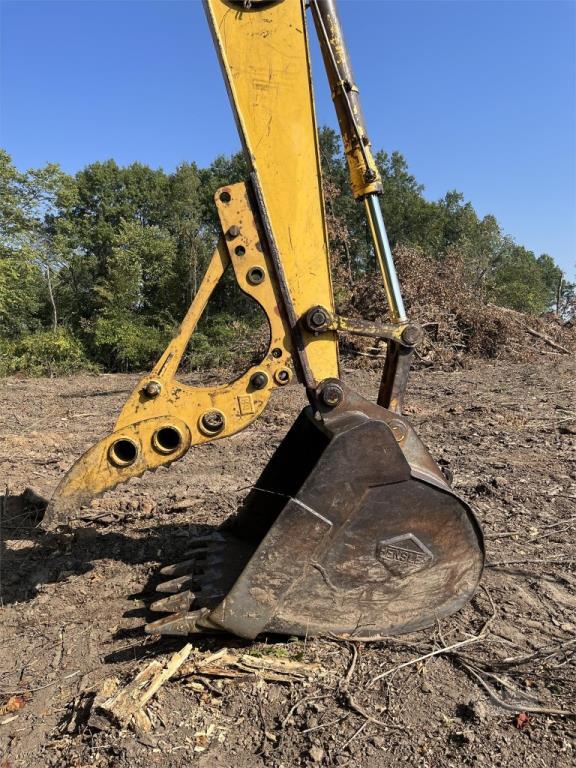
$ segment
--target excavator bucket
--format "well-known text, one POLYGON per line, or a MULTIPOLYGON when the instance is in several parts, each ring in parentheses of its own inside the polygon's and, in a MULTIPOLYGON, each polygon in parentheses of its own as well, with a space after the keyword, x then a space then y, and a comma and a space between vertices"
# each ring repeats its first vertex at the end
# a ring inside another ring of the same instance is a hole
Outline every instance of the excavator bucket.
POLYGON ((147 633, 167 634, 227 631, 249 639, 266 632, 307 636, 322 634, 369 639, 418 630, 459 609, 474 594, 483 568, 484 552, 481 531, 470 508, 451 489, 406 420, 346 389, 343 402, 329 413, 318 414, 311 408, 305 408, 272 457, 238 514, 227 520, 213 536, 197 541, 183 562, 166 567, 151 610, 168 614, 147 625, 147 633))

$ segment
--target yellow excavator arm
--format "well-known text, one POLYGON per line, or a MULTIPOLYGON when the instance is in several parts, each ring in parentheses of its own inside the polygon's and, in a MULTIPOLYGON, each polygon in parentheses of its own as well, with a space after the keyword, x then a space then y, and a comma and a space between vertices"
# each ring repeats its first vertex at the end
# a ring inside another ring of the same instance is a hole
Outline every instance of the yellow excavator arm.
POLYGON ((482 532, 468 506, 456 496, 401 411, 413 347, 421 339, 421 328, 407 319, 380 208, 381 181, 372 153, 334 0, 205 0, 205 7, 250 170, 247 182, 223 186, 214 196, 222 232, 204 278, 182 325, 151 373, 140 380, 118 417, 114 431, 86 452, 62 480, 46 513, 46 527, 71 526, 88 499, 144 472, 182 458, 191 447, 236 433, 256 419, 266 406, 273 390, 287 385, 295 377, 306 389, 310 402, 286 436, 237 514, 209 538, 191 542, 189 558, 162 571, 167 578, 152 609, 168 614, 149 626, 149 631, 176 634, 227 630, 249 638, 266 631, 306 634, 325 632, 369 638, 423 627, 460 607, 474 592, 483 567, 482 532), (336 316, 333 297, 308 44, 307 4, 317 32, 343 138, 353 194, 364 205, 389 305, 390 323, 375 323, 336 316), (178 367, 189 340, 218 281, 229 266, 240 288, 264 309, 270 328, 270 343, 263 359, 232 382, 215 387, 192 387, 177 380, 178 367), (338 334, 351 333, 387 339, 388 351, 377 404, 367 401, 341 381, 338 356, 338 334), (211 562, 198 586, 199 562, 211 562))

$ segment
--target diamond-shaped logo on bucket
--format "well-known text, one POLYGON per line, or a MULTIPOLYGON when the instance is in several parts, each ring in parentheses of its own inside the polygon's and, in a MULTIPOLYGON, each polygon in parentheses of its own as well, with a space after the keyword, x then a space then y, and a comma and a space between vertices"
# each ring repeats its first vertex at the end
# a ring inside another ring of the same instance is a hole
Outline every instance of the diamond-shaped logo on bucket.
POLYGON ((412 533, 408 533, 380 541, 377 550, 377 556, 379 560, 385 564, 395 563, 400 564, 421 566, 433 562, 434 556, 432 552, 412 533))

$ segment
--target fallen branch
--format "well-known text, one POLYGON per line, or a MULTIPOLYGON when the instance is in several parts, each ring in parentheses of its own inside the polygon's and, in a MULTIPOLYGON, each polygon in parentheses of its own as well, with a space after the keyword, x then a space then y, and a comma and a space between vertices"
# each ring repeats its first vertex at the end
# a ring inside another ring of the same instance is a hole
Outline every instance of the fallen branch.
POLYGON ((299 732, 302 734, 304 734, 319 730, 339 724, 344 721, 349 717, 349 713, 347 713, 339 718, 331 721, 310 727, 299 732))
POLYGON ((527 326, 522 323, 520 323, 526 332, 535 337, 540 339, 554 349, 564 354, 571 354, 570 350, 562 346, 556 342, 546 335, 535 330, 527 326))
POLYGON ((389 676, 403 668, 416 664, 438 655, 448 654, 459 648, 484 639, 481 632, 479 635, 460 641, 449 646, 443 647, 398 665, 378 675, 371 679, 370 684, 389 676))
MULTIPOLYGON (((485 539, 505 538, 517 535, 520 536, 525 534, 525 530, 512 530, 514 531, 509 531, 486 533, 484 536, 485 539)), ((576 515, 551 524, 540 526, 534 526, 540 531, 556 528, 563 525, 569 525, 576 521, 576 515)), ((539 538, 539 534, 528 539, 527 540, 528 542, 539 538)), ((576 498, 576 497, 567 497, 570 498, 576 498)), ((553 533, 548 535, 555 535, 553 533)), ((557 496, 561 496, 559 493, 557 496)))
POLYGON ((404 730, 406 728, 400 728, 396 725, 379 720, 366 711, 355 699, 349 689, 349 684, 355 672, 358 659, 358 649, 356 644, 347 638, 342 640, 336 637, 330 637, 340 644, 344 643, 351 649, 351 659, 344 678, 338 682, 338 691, 342 699, 349 709, 356 714, 364 718, 364 727, 368 721, 384 728, 404 730))
POLYGON ((182 670, 181 677, 202 677, 206 676, 232 678, 259 677, 264 680, 274 682, 291 682, 297 680, 305 680, 321 673, 321 666, 316 663, 302 662, 284 658, 264 657, 259 657, 248 654, 235 655, 225 647, 217 652, 203 659, 193 661, 182 670))
POLYGON ((362 707, 357 703, 350 692, 344 690, 343 695, 346 703, 353 712, 365 718, 365 720, 384 728, 396 730, 400 730, 404 732, 407 730, 405 726, 399 726, 379 720, 371 715, 362 707))
MULTIPOLYGON (((505 539, 511 536, 520 536, 526 532, 517 530, 515 531, 495 531, 492 533, 484 533, 484 539, 505 539)), ((564 520, 560 520, 555 523, 550 523, 550 525, 536 525, 533 527, 539 531, 546 531, 552 528, 557 528, 561 525, 566 525, 576 520, 576 514, 564 520)), ((528 541, 537 538, 537 536, 532 536, 528 541)), ((555 495, 560 496, 560 493, 555 495)), ((576 498, 576 496, 570 498, 576 498)))
POLYGON ((497 567, 505 565, 526 564, 570 564, 576 561, 576 558, 553 558, 551 559, 515 559, 490 562, 486 563, 485 567, 497 567))
POLYGON ((355 670, 356 665, 358 657, 358 651, 356 646, 352 642, 350 645, 352 652, 352 657, 351 662, 343 682, 346 687, 350 681, 355 670))
POLYGON ((353 734, 352 736, 347 739, 339 749, 338 754, 339 754, 345 750, 357 736, 359 736, 366 727, 368 723, 369 719, 366 719, 360 726, 353 734))
POLYGON ((508 658, 493 663, 489 666, 501 668, 507 668, 513 666, 518 666, 541 656, 549 658, 557 654, 576 643, 576 637, 552 646, 542 646, 532 653, 508 658))
POLYGON ((460 658, 457 658, 458 662, 481 686, 486 692, 491 700, 498 706, 509 711, 516 712, 522 711, 527 712, 543 714, 548 714, 567 717, 576 717, 576 712, 522 703, 508 703, 499 698, 481 676, 471 667, 460 658))
POLYGON ((554 349, 564 354, 572 354, 569 350, 556 342, 548 336, 529 327, 520 319, 523 314, 510 308, 502 307, 491 304, 488 305, 508 314, 514 317, 514 319, 518 324, 521 327, 529 334, 543 341, 554 349))
POLYGON ((78 670, 65 676, 59 680, 47 683, 43 685, 30 688, 21 689, 12 691, 0 691, 0 694, 9 696, 16 695, 26 695, 24 694, 40 691, 52 686, 61 684, 65 681, 70 679, 80 674, 80 670, 78 670))

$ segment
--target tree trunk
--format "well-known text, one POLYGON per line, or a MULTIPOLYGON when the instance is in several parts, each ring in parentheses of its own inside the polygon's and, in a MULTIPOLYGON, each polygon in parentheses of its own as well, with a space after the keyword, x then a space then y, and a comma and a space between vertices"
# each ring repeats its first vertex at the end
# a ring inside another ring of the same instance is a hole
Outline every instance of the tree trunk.
POLYGON ((57 309, 54 297, 51 278, 51 273, 49 265, 46 265, 46 271, 47 281, 49 296, 52 308, 52 321, 53 331, 56 331, 58 324, 58 320, 57 309))
POLYGON ((557 287, 556 292, 556 310, 555 314, 560 318, 561 310, 562 289, 563 287, 563 274, 559 278, 557 287))

